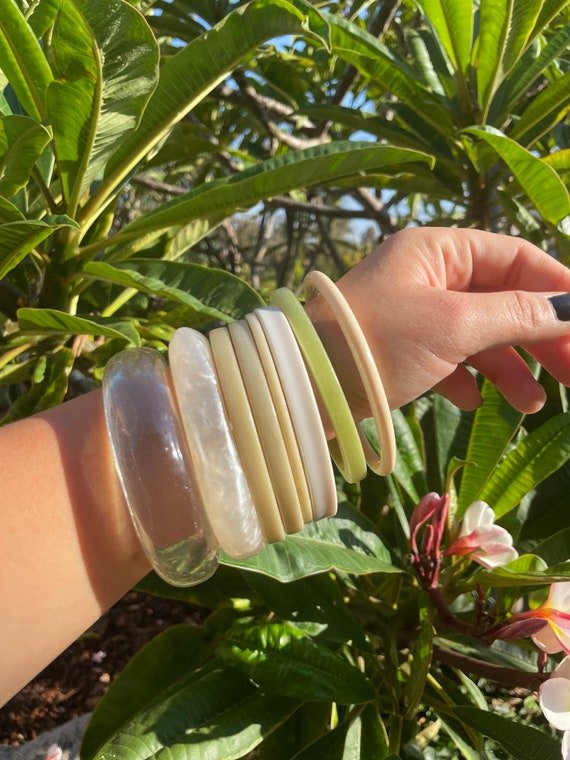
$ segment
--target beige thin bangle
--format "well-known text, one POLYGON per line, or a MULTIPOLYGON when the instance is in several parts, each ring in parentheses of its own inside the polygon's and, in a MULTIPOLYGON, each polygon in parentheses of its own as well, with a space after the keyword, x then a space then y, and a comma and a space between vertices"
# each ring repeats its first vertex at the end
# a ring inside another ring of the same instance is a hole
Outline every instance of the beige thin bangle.
POLYGON ((279 288, 271 293, 270 300, 283 311, 293 331, 326 410, 337 439, 329 441, 329 450, 338 468, 347 482, 352 483, 362 480, 366 476, 367 468, 359 431, 353 418, 345 396, 329 358, 314 327, 301 304, 293 293, 288 288, 279 288))
POLYGON ((295 481, 289 460, 284 438, 264 370, 256 346, 249 328, 244 320, 239 320, 228 325, 229 332, 238 362, 274 489, 284 528, 287 533, 296 533, 303 529, 304 521, 295 481))
POLYGON ((236 356, 227 327, 213 329, 208 335, 221 390, 242 463, 248 482, 266 542, 277 542, 283 540, 286 535, 260 440, 236 356))
POLYGON ((268 342, 258 316, 254 313, 246 315, 245 319, 254 341, 269 388, 286 448, 288 458, 294 478, 299 501, 304 522, 309 524, 313 519, 313 512, 308 484, 304 469, 299 446, 295 433, 290 411, 288 407, 280 378, 268 342))
POLYGON ((320 294, 329 307, 341 330, 352 354, 360 375, 370 406, 377 431, 381 454, 380 459, 362 433, 360 433, 368 465, 376 474, 387 475, 394 469, 396 456, 396 444, 393 424, 389 406, 378 368, 364 334, 350 306, 336 285, 323 272, 311 271, 305 279, 305 295, 307 303, 320 294))

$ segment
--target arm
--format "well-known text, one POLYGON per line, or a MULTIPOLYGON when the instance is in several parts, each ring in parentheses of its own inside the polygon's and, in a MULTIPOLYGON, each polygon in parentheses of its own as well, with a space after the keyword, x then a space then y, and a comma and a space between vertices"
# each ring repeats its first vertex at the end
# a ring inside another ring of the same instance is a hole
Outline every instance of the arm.
MULTIPOLYGON (((463 364, 466 360, 492 379, 513 405, 530 413, 543 403, 543 392, 510 345, 525 344, 558 380, 570 385, 570 324, 558 320, 547 295, 570 291, 570 272, 538 249, 519 240, 471 231, 425 229, 400 232, 338 282, 364 329, 381 372, 391 406, 396 408, 434 387, 461 406, 471 409, 481 403, 477 386, 463 364)), ((0 704, 7 700, 136 583, 149 569, 130 523, 113 465, 103 415, 101 393, 94 392, 24 421, 0 429, 0 459, 4 464, 0 485, 0 603, 3 611, 0 629, 0 704)), ((347 346, 325 306, 317 297, 308 310, 337 369, 355 414, 367 416, 366 402, 347 346)))

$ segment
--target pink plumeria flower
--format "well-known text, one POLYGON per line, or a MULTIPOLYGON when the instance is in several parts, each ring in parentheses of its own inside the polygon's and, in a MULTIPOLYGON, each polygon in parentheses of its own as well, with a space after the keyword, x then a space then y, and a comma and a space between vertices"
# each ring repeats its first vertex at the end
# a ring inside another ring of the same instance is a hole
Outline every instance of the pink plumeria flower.
POLYGON ((459 535, 456 541, 443 553, 447 556, 452 555, 458 556, 469 555, 472 559, 487 569, 503 566, 507 564, 518 557, 518 553, 513 546, 512 536, 503 528, 494 524, 495 515, 490 506, 481 500, 472 503, 467 509, 464 514, 459 535))
POLYGON ((563 760, 569 760, 570 756, 570 657, 565 657, 552 673, 549 679, 540 686, 539 693, 539 703, 545 717, 553 727, 564 732, 562 744, 562 754, 563 760))
POLYGON ((527 613, 528 617, 542 618, 547 624, 537 633, 532 636, 534 642, 539 648, 548 653, 556 653, 562 651, 570 655, 570 582, 559 582, 551 585, 547 601, 540 607, 527 613))

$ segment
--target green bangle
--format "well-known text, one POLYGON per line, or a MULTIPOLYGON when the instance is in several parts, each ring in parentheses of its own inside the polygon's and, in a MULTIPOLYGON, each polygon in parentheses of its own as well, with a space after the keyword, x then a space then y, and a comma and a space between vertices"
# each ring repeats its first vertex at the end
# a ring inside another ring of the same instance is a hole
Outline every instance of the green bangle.
POLYGON ((312 377, 321 397, 336 436, 335 440, 329 441, 329 452, 346 481, 352 483, 362 480, 366 476, 367 470, 366 460, 356 424, 352 416, 350 408, 329 358, 314 327, 301 304, 293 292, 286 288, 279 288, 271 293, 270 301, 284 313, 291 327, 312 377))

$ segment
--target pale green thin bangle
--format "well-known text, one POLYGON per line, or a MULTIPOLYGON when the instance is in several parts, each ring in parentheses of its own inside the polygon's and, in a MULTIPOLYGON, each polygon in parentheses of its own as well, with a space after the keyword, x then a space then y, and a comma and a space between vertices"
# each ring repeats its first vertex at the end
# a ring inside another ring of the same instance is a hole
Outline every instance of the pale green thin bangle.
POLYGON ((286 288, 279 288, 271 293, 270 301, 284 313, 290 325, 322 400, 335 434, 335 439, 329 442, 329 450, 336 465, 347 482, 354 483, 363 479, 367 472, 366 460, 356 424, 345 396, 329 358, 315 328, 294 293, 286 288))

